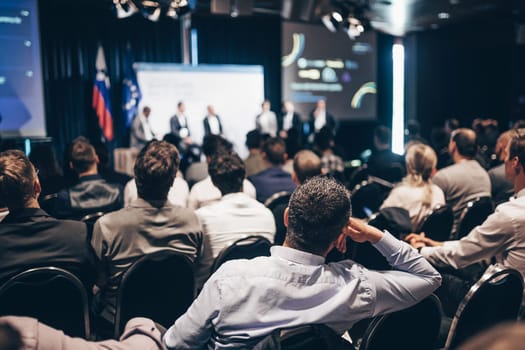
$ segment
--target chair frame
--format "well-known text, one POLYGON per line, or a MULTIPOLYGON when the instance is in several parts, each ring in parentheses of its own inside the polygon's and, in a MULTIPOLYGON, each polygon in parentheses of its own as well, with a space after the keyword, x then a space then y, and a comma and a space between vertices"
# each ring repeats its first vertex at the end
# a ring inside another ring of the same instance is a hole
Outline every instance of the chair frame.
MULTIPOLYGON (((376 317, 372 319, 365 332, 359 345, 359 350, 365 350, 369 349, 370 343, 369 341, 374 335, 381 327, 386 320, 392 315, 396 313, 396 312, 376 317)), ((435 294, 431 294, 425 299, 430 299, 433 303, 438 309, 441 316, 443 314, 440 300, 435 294)), ((436 337, 438 336, 439 330, 436 333, 436 337)), ((413 306, 412 307, 416 306, 417 304, 413 306)))
MULTIPOLYGON (((521 281, 522 289, 523 291, 523 279, 521 275, 517 270, 509 268, 503 268, 493 265, 489 267, 494 269, 493 271, 485 272, 481 278, 472 286, 461 302, 456 312, 452 321, 445 345, 445 350, 451 349, 452 344, 456 337, 456 329, 462 314, 475 294, 480 290, 482 286, 502 276, 507 275, 512 275, 516 277, 521 281)), ((516 321, 519 316, 519 310, 517 310, 517 314, 516 321)))
MULTIPOLYGON (((195 282, 194 265, 188 257, 182 254, 172 250, 165 249, 149 254, 144 255, 132 264, 124 273, 122 277, 117 295, 115 310, 116 309, 115 315, 114 334, 114 338, 117 340, 121 333, 121 328, 120 326, 122 314, 122 310, 121 303, 125 289, 121 288, 133 273, 143 262, 148 260, 155 259, 157 256, 167 254, 167 253, 181 257, 183 261, 185 261, 191 269, 193 276, 193 284, 192 289, 195 290, 195 282)), ((195 297, 195 292, 193 292, 193 300, 195 297)))
POLYGON ((91 335, 90 330, 90 322, 88 300, 87 293, 83 284, 74 274, 64 269, 52 266, 47 266, 43 267, 38 267, 29 269, 19 273, 11 278, 0 287, 0 299, 3 294, 13 286, 29 276, 36 275, 44 272, 56 274, 52 278, 60 277, 64 278, 74 286, 79 292, 82 303, 82 311, 84 322, 84 335, 86 339, 90 339, 91 335))
MULTIPOLYGON (((472 199, 468 201, 465 207, 464 207, 462 211, 459 219, 457 228, 454 237, 451 238, 456 239, 460 239, 465 236, 470 232, 466 232, 463 236, 459 236, 459 231, 461 227, 463 221, 465 217, 468 213, 471 208, 475 205, 482 200, 487 199, 491 201, 492 205, 492 213, 494 212, 494 204, 490 196, 479 196, 477 197, 472 199)), ((491 213, 490 212, 487 217, 492 214, 491 213)))
POLYGON ((265 241, 272 247, 272 243, 266 238, 262 236, 258 235, 247 235, 233 242, 229 245, 221 250, 219 254, 214 260, 212 267, 212 273, 216 271, 222 264, 229 260, 223 261, 222 259, 230 253, 230 251, 236 247, 246 245, 242 243, 249 244, 253 242, 248 242, 251 240, 255 242, 260 240, 265 241))
POLYGON ((278 200, 282 197, 287 196, 291 196, 292 193, 287 191, 282 191, 275 193, 265 200, 264 205, 265 207, 270 208, 270 207, 274 202, 278 200))
POLYGON ((81 218, 80 221, 85 222, 86 222, 92 219, 97 217, 97 220, 104 215, 105 215, 105 212, 99 211, 94 213, 88 214, 86 215, 81 218))

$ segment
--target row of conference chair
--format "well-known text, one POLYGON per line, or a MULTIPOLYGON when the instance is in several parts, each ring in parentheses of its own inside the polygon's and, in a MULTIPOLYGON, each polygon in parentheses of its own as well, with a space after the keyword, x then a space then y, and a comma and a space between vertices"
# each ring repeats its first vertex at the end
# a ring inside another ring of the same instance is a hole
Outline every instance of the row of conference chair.
MULTIPOLYGON (((176 319, 185 312, 194 300, 194 268, 190 260, 185 256, 171 250, 165 250, 144 256, 134 263, 123 275, 117 298, 114 337, 118 339, 128 320, 134 317, 148 317, 165 327, 171 326, 176 319)), ((0 287, 0 315, 14 315, 34 317, 51 326, 62 330, 68 335, 91 339, 91 332, 89 310, 89 300, 85 288, 77 277, 63 269, 55 267, 36 267, 23 272, 13 277, 0 287)), ((214 262, 213 269, 218 269, 222 263, 234 259, 269 255, 271 243, 262 236, 246 236, 223 250, 214 262)))
MULTIPOLYGON (((120 334, 127 320, 136 316, 150 317, 167 328, 183 313, 193 300, 193 266, 187 258, 171 251, 165 251, 143 257, 125 273, 118 298, 115 337, 120 334), (171 278, 167 279, 165 274, 151 273, 152 269, 158 272, 159 264, 170 273, 171 278)), ((70 335, 90 339, 90 331, 87 295, 80 281, 72 274, 62 269, 51 267, 43 267, 29 270, 14 277, 0 288, 0 315, 23 315, 37 317, 43 322, 63 330, 70 335)), ((523 282, 520 273, 512 269, 493 268, 486 273, 469 291, 458 308, 452 322, 445 349, 454 349, 471 336, 500 322, 517 320, 523 294, 523 282)), ((434 349, 442 317, 440 301, 433 295, 408 309, 374 318, 370 323, 360 343, 359 350, 392 349, 434 349), (405 335, 408 328, 411 336, 405 335)), ((320 331, 318 327, 300 327, 302 328, 283 332, 283 349, 319 349, 319 342, 328 342, 329 330, 320 331)), ((335 347, 321 347, 328 349, 341 349, 340 344, 335 347)), ((255 240, 251 236, 246 242, 255 240)))

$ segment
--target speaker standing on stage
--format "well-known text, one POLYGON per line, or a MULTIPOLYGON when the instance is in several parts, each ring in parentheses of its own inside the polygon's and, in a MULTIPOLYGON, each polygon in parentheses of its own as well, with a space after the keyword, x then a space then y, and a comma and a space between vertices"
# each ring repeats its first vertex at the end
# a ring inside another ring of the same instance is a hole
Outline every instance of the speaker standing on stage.
POLYGON ((135 148, 139 150, 142 149, 145 144, 155 138, 155 136, 151 128, 149 121, 149 117, 151 113, 151 107, 145 106, 140 114, 135 117, 131 125, 130 130, 130 147, 135 148))
POLYGON ((215 112, 214 108, 212 105, 208 105, 207 108, 207 114, 203 120, 204 128, 205 133, 204 134, 205 136, 212 135, 222 135, 223 131, 222 124, 219 117, 215 112))
POLYGON ((171 133, 179 138, 182 146, 184 144, 188 145, 192 143, 189 130, 187 117, 185 114, 185 107, 184 102, 180 101, 177 105, 177 112, 170 120, 171 133))
POLYGON ((277 135, 278 127, 277 118, 274 112, 270 110, 271 106, 269 100, 265 100, 262 104, 262 111, 256 118, 256 129, 262 134, 268 134, 274 137, 277 135))

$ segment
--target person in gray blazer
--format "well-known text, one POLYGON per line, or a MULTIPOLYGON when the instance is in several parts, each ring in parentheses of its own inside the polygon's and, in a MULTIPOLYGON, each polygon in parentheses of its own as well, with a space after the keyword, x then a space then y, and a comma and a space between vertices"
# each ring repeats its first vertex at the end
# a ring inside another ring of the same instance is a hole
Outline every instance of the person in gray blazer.
POLYGON ((149 117, 151 113, 151 107, 145 106, 140 114, 135 117, 131 125, 130 130, 130 147, 135 148, 139 150, 143 148, 145 144, 155 138, 155 135, 152 130, 149 121, 149 117))

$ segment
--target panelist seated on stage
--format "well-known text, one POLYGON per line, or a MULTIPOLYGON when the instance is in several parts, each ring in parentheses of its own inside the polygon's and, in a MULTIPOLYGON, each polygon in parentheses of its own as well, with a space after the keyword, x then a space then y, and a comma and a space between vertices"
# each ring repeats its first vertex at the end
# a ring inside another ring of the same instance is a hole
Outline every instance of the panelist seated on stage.
POLYGON ((270 256, 228 261, 224 264, 208 279, 199 295, 186 312, 166 332, 163 339, 168 349, 211 349, 250 348, 276 329, 295 327, 310 324, 324 324, 340 334, 351 328, 357 321, 410 307, 430 295, 440 284, 441 278, 438 272, 413 248, 389 234, 350 217, 350 195, 346 188, 333 179, 319 176, 307 181, 294 192, 284 218, 287 228, 286 239, 283 246, 272 246, 270 256), (370 242, 392 265, 393 271, 377 271, 369 270, 350 260, 326 264, 325 257, 334 245, 344 251, 347 237, 359 242, 370 242))
POLYGON ((87 229, 85 224, 77 221, 61 220, 52 217, 39 207, 38 198, 41 192, 41 186, 34 168, 22 151, 16 150, 11 150, 0 153, 0 194, 1 202, 9 209, 8 214, 0 224, 0 285, 15 275, 31 267, 54 266, 66 269, 76 275, 89 291, 95 280, 96 270, 91 253, 86 242, 87 229))
POLYGON ((97 212, 108 212, 117 210, 123 207, 123 193, 121 185, 110 183, 103 179, 98 173, 97 165, 99 161, 94 148, 85 137, 78 137, 73 141, 70 154, 70 167, 78 174, 78 183, 67 189, 60 191, 53 210, 53 214, 60 218, 80 219, 85 215, 97 212))

